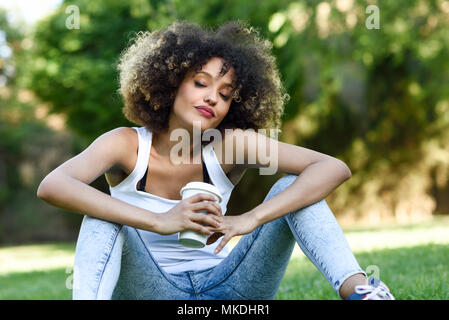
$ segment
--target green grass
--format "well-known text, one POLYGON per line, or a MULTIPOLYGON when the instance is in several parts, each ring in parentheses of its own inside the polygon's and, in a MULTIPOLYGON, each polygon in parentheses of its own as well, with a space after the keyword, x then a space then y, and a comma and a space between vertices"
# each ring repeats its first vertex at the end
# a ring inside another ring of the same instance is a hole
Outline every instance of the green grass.
MULTIPOLYGON (((449 217, 439 217, 432 221, 418 224, 384 226, 380 228, 359 228, 345 229, 345 234, 352 249, 360 265, 369 275, 373 275, 372 271, 366 267, 373 266, 379 271, 379 278, 388 285, 396 298, 401 300, 420 299, 428 300, 449 299, 449 217)), ((299 247, 295 247, 293 257, 289 264, 277 295, 276 299, 339 299, 338 296, 321 274, 299 249, 299 247)))
POLYGON ((0 248, 0 300, 9 299, 13 300, 20 299, 42 299, 46 300, 61 299, 71 299, 72 292, 67 288, 71 286, 73 260, 75 244, 71 243, 58 243, 56 244, 49 244, 18 246, 0 248))
MULTIPOLYGON (((396 299, 404 300, 417 299, 424 300, 449 299, 449 245, 428 244, 409 248, 405 248, 378 250, 372 252, 356 253, 356 257, 361 267, 366 270, 367 266, 374 265, 378 267, 380 279, 390 287, 396 299)), ((340 299, 330 285, 307 258, 293 258, 289 264, 276 299, 340 299)))
POLYGON ((0 299, 17 300, 34 300, 38 299, 49 300, 69 300, 72 298, 72 294, 71 290, 67 289, 66 284, 67 279, 70 275, 66 273, 66 268, 53 269, 55 270, 13 273, 1 276, 0 279, 0 299))
MULTIPOLYGON (((392 226, 380 228, 358 229, 344 230, 348 240, 361 267, 369 273, 368 266, 375 266, 379 272, 380 279, 387 283, 397 299, 449 299, 449 218, 440 218, 428 223, 405 226, 392 226)), ((71 299, 72 268, 75 243, 57 243, 52 244, 6 247, 0 248, 0 299, 71 299)), ((296 246, 293 255, 283 279, 276 299, 340 299, 322 275, 296 246)))

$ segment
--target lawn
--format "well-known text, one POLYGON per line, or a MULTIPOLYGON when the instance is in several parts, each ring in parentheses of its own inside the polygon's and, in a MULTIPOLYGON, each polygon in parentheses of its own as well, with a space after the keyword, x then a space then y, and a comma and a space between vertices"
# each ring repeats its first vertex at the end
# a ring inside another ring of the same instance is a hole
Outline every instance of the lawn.
MULTIPOLYGON (((374 269, 379 272, 380 279, 388 284, 397 299, 449 299, 449 218, 438 218, 431 222, 417 225, 397 226, 378 228, 344 230, 347 238, 361 266, 370 274, 374 269)), ((48 244, 7 247, 0 248, 0 299, 71 299, 72 268, 75 243, 55 243, 48 244)), ((292 258, 286 272, 276 299, 339 299, 329 284, 304 255, 299 248, 295 247, 292 258)))

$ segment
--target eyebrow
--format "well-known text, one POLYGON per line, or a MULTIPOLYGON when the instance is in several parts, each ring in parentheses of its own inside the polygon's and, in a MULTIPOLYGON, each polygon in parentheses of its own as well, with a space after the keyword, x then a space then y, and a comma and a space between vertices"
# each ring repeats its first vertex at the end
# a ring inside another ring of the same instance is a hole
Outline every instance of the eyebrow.
MULTIPOLYGON (((197 74, 202 73, 212 78, 212 75, 204 71, 198 71, 194 73, 197 74)), ((236 88, 230 83, 225 83, 225 86, 230 87, 233 89, 236 88)), ((215 78, 218 79, 218 76, 215 78)))

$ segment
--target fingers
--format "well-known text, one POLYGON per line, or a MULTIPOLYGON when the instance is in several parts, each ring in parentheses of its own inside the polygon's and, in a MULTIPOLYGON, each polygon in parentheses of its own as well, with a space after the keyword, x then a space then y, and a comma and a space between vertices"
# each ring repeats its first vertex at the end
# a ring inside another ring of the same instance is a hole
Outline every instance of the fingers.
POLYGON ((203 234, 210 235, 212 234, 212 231, 217 231, 217 228, 221 227, 220 226, 220 220, 215 216, 211 214, 196 213, 192 213, 189 217, 190 222, 187 227, 188 228, 203 234))
POLYGON ((221 222, 219 218, 211 214, 195 213, 190 217, 190 219, 191 221, 202 224, 203 225, 207 225, 215 228, 219 228, 221 222))
POLYGON ((221 242, 219 244, 214 251, 214 254, 218 254, 225 246, 230 240, 232 237, 231 235, 227 234, 223 237, 223 238, 221 242))
POLYGON ((193 203, 201 201, 216 201, 216 198, 213 196, 209 194, 203 193, 199 193, 195 195, 185 199, 183 200, 188 203, 193 203))
POLYGON ((185 202, 192 211, 195 211, 206 210, 220 217, 222 216, 221 206, 216 202, 216 198, 212 195, 203 193, 200 193, 185 199, 182 201, 185 202))
POLYGON ((198 233, 204 234, 209 236, 213 234, 212 233, 207 227, 200 224, 198 223, 192 222, 188 224, 187 228, 188 230, 192 230, 198 233))
POLYGON ((206 210, 212 214, 213 214, 219 217, 222 217, 222 213, 221 208, 216 202, 202 201, 204 202, 198 202, 191 205, 191 210, 194 211, 206 210))

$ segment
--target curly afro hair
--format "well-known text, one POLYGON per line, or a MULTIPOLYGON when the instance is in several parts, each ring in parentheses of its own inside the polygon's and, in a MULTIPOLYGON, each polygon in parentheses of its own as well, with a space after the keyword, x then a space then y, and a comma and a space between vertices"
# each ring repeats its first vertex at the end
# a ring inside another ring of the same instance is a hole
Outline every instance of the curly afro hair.
POLYGON ((274 56, 271 54, 272 44, 258 35, 258 31, 241 21, 230 21, 223 24, 215 31, 186 21, 176 21, 164 29, 136 33, 133 43, 121 54, 118 66, 120 74, 120 87, 117 91, 122 95, 124 102, 123 113, 127 119, 134 123, 147 127, 156 133, 168 130, 168 119, 179 86, 187 73, 191 70, 199 71, 213 56, 221 58, 234 69, 236 87, 232 93, 232 102, 228 113, 216 129, 223 131, 227 128, 258 129, 280 128, 285 103, 289 98, 282 85, 274 56))

